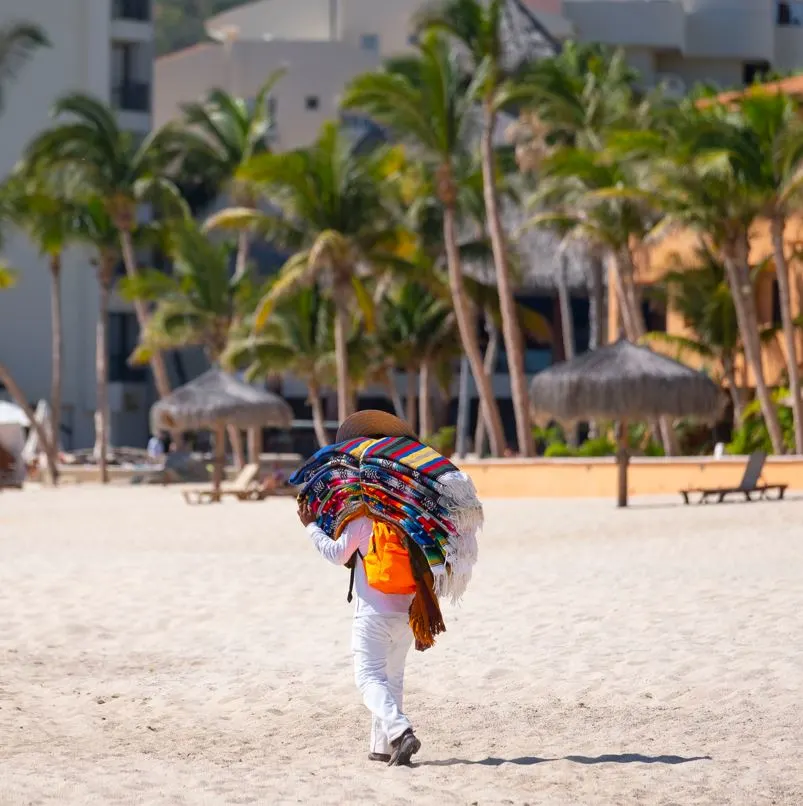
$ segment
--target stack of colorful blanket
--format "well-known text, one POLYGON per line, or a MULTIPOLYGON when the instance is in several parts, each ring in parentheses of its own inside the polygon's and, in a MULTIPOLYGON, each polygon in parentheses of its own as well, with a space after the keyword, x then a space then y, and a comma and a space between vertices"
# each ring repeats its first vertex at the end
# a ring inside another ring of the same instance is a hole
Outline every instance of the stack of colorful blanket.
POLYGON ((302 487, 299 498, 308 502, 316 515, 320 526, 335 540, 350 520, 363 514, 396 527, 422 550, 434 575, 436 592, 457 601, 464 593, 477 557, 477 534, 483 522, 482 508, 471 480, 448 460, 426 445, 406 437, 377 439, 359 438, 323 448, 290 478, 291 483, 302 487))

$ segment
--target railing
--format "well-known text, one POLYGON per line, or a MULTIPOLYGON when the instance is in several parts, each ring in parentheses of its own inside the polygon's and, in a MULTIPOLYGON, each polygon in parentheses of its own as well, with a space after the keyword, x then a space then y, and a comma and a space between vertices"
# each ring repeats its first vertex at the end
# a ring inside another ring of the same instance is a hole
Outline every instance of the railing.
POLYGON ((151 21, 151 0, 113 0, 112 15, 114 19, 123 19, 139 21, 151 21))
POLYGON ((114 87, 112 91, 112 102, 115 108, 126 111, 143 112, 150 112, 151 106, 151 87, 149 84, 134 82, 127 82, 114 87))

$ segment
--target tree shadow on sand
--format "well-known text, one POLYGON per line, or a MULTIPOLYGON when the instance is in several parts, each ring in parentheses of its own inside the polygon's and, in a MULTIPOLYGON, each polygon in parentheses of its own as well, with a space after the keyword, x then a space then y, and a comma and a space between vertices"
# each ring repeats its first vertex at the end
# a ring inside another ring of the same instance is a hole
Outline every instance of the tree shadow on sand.
POLYGON ((415 766, 431 766, 440 767, 464 765, 477 765, 495 767, 510 764, 518 766, 531 766, 549 762, 568 761, 579 764, 590 765, 610 763, 627 764, 637 763, 644 764, 656 764, 675 765, 694 762, 712 760, 712 757, 707 755, 701 756, 686 757, 675 755, 667 755, 649 756, 637 753, 628 753, 624 754, 605 754, 598 756, 589 756, 573 755, 557 758, 523 757, 509 759, 490 757, 480 760, 456 759, 439 760, 422 762, 415 766))

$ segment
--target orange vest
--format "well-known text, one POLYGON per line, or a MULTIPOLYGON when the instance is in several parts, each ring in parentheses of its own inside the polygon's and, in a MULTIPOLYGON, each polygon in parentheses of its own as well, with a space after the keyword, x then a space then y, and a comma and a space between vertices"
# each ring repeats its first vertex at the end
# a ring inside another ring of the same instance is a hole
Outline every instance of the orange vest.
POLYGON ((417 589, 412 570, 409 554, 398 531, 384 522, 374 520, 369 552, 363 559, 367 582, 372 587, 386 594, 415 594, 417 589))

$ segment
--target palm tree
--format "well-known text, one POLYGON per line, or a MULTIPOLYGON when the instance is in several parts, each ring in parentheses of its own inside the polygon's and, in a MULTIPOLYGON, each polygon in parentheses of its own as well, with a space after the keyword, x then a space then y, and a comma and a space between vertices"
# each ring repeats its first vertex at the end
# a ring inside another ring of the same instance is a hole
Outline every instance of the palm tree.
POLYGON ((637 341, 645 334, 645 324, 635 277, 635 257, 632 249, 650 232, 655 216, 650 206, 653 201, 648 192, 638 190, 637 180, 627 162, 606 152, 566 147, 556 151, 542 162, 539 185, 530 202, 536 209, 549 211, 537 213, 530 223, 556 229, 566 238, 574 238, 593 243, 607 254, 619 302, 625 333, 630 340, 637 341))
MULTIPOLYGON (((162 205, 163 214, 178 210, 183 217, 185 208, 176 186, 166 178, 165 171, 178 155, 179 139, 169 126, 152 134, 138 146, 132 134, 120 128, 113 110, 93 97, 78 93, 63 96, 54 106, 51 116, 61 121, 35 138, 27 149, 26 162, 35 171, 69 166, 82 180, 85 195, 101 198, 118 232, 124 264, 129 277, 136 277, 139 271, 132 238, 137 227, 137 208, 140 203, 148 202, 162 205)), ((155 352, 150 362, 159 396, 164 396, 170 392, 170 384, 163 356, 155 352)), ((149 313, 144 303, 136 301, 135 308, 141 330, 147 327, 149 313)))
POLYGON ((95 454, 99 467, 101 483, 108 483, 109 416, 108 397, 108 327, 110 298, 115 279, 115 271, 120 259, 120 248, 119 233, 103 199, 94 197, 84 201, 78 223, 77 239, 96 250, 96 255, 92 262, 95 266, 99 292, 99 303, 96 333, 96 408, 95 422, 96 430, 95 454))
POLYGON ((756 177, 755 190, 765 200, 761 215, 769 220, 780 303, 780 310, 793 411, 796 454, 803 454, 803 403, 797 346, 791 304, 789 264, 784 244, 784 236, 787 220, 799 204, 803 185, 803 126, 800 119, 801 105, 785 94, 760 94, 743 98, 739 106, 739 122, 745 127, 747 136, 753 138, 760 169, 756 177))
MULTIPOLYGON (((246 274, 229 275, 229 253, 227 245, 212 243, 192 220, 173 224, 167 231, 166 252, 174 264, 171 276, 155 270, 140 273, 121 284, 122 295, 129 300, 155 303, 154 311, 140 337, 140 343, 133 357, 135 363, 145 363, 160 351, 195 346, 202 347, 210 363, 217 364, 228 343, 232 329, 239 327, 256 306, 259 298, 258 290, 246 274)), ((228 432, 239 467, 243 464, 242 435, 238 429, 229 426, 228 432)))
POLYGON ((55 441, 59 443, 61 420, 63 331, 62 326, 62 293, 61 278, 63 253, 67 247, 79 239, 81 206, 72 197, 69 186, 69 178, 59 171, 56 175, 29 171, 24 166, 8 179, 2 188, 3 204, 9 219, 25 232, 47 261, 50 277, 51 307, 51 406, 55 441))
POLYGON ((436 193, 443 212, 442 223, 449 286, 461 341, 473 375, 484 416, 489 424, 489 439, 493 455, 501 455, 505 446, 504 430, 489 377, 484 372, 475 316, 463 276, 458 238, 458 215, 459 187, 455 177, 458 164, 465 156, 469 131, 473 121, 473 96, 456 54, 443 37, 430 32, 422 38, 415 55, 389 61, 381 72, 366 74, 355 79, 347 89, 343 101, 344 107, 363 110, 377 122, 388 127, 419 156, 434 168, 436 193))
POLYGON ((742 351, 735 307, 724 264, 708 246, 704 245, 698 250, 697 259, 693 266, 680 266, 664 275, 661 290, 666 296, 669 305, 681 315, 691 334, 684 336, 659 332, 647 334, 647 340, 673 347, 681 354, 689 353, 722 369, 722 373, 731 397, 735 423, 741 422, 744 406, 741 389, 737 381, 735 368, 742 351))
MULTIPOLYGON (((252 104, 221 89, 213 89, 203 101, 183 105, 184 142, 178 176, 196 183, 202 181, 205 187, 215 187, 219 193, 227 189, 235 206, 256 209, 259 199, 250 183, 236 180, 237 175, 253 156, 270 151, 271 133, 274 123, 270 115, 268 102, 270 95, 285 70, 278 70, 271 75, 258 91, 252 104)), ((236 263, 237 275, 246 272, 249 244, 249 232, 245 229, 239 233, 236 263)))
MULTIPOLYGON (((784 441, 777 410, 764 374, 759 326, 749 261, 749 233, 755 219, 764 208, 766 187, 761 175, 764 169, 755 138, 719 104, 710 104, 702 109, 685 103, 675 117, 670 131, 654 135, 651 175, 644 178, 657 188, 657 195, 666 211, 666 223, 690 226, 709 239, 724 263, 735 307, 745 357, 755 379, 756 391, 774 449, 778 453, 784 452, 784 441)), ((634 137, 644 148, 650 136, 638 132, 634 137)))
POLYGON ((280 155, 264 154, 256 156, 242 169, 237 178, 259 185, 276 207, 268 212, 247 208, 231 208, 212 217, 206 224, 209 229, 258 229, 295 252, 282 269, 277 281, 263 300, 255 321, 258 329, 265 325, 277 301, 300 285, 322 282, 330 289, 335 308, 335 347, 337 359, 338 415, 342 421, 351 411, 352 401, 348 353, 348 337, 355 304, 364 310, 369 320, 373 303, 363 280, 364 274, 375 275, 398 268, 409 237, 400 226, 389 196, 394 187, 388 178, 398 162, 398 156, 383 147, 364 154, 357 152, 334 124, 325 124, 317 141, 311 147, 280 155))
POLYGON ((378 314, 377 338, 383 354, 392 356, 396 365, 404 368, 407 377, 406 420, 416 429, 416 394, 418 394, 419 412, 418 431, 424 439, 432 433, 430 397, 433 371, 437 362, 457 357, 458 338, 455 330, 454 315, 449 305, 420 283, 408 282, 395 287, 384 296, 378 314))
POLYGON ((50 42, 47 36, 39 26, 23 22, 10 24, 0 27, 0 111, 2 111, 4 102, 3 89, 7 83, 17 77, 22 66, 27 63, 35 52, 41 48, 50 46, 50 42))
POLYGON ((240 338, 232 338, 221 360, 224 366, 235 369, 245 369, 248 380, 264 379, 277 372, 289 372, 306 382, 316 438, 321 447, 329 444, 321 395, 324 387, 336 382, 334 343, 334 303, 324 295, 316 284, 299 290, 279 301, 265 329, 258 335, 251 334, 240 338))
POLYGON ((508 97, 501 91, 506 78, 503 66, 503 25, 504 3, 500 0, 483 3, 478 0, 443 0, 420 11, 416 26, 420 30, 434 29, 445 33, 464 47, 470 58, 473 77, 467 95, 481 102, 483 117, 480 147, 487 225, 493 253, 502 319, 502 331, 507 357, 519 452, 523 456, 530 456, 533 451, 529 398, 525 372, 522 334, 518 325, 513 283, 508 258, 509 252, 502 224, 498 191, 497 160, 493 141, 499 112, 508 97))
POLYGON ((522 104, 522 112, 511 133, 517 145, 517 155, 524 170, 537 170, 542 159, 557 148, 568 146, 591 150, 603 149, 607 133, 636 121, 641 122, 654 111, 650 99, 637 99, 635 88, 639 75, 628 63, 624 51, 593 43, 566 42, 559 54, 531 65, 528 69, 505 89, 508 99, 522 104))
POLYGON ((202 347, 210 363, 217 364, 228 344, 232 329, 238 327, 253 310, 259 298, 258 291, 246 276, 231 276, 227 246, 211 241, 191 220, 171 226, 168 235, 167 255, 172 259, 172 273, 166 274, 157 270, 143 271, 133 278, 126 278, 119 286, 124 299, 152 302, 155 306, 146 328, 141 333, 139 346, 132 360, 138 363, 146 362, 154 352, 191 346, 202 347))

